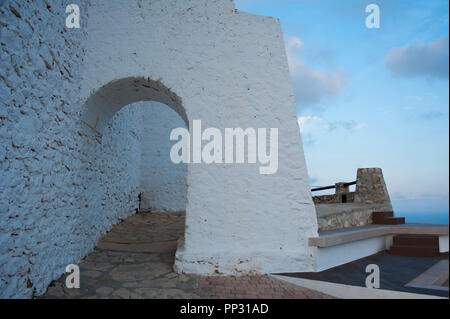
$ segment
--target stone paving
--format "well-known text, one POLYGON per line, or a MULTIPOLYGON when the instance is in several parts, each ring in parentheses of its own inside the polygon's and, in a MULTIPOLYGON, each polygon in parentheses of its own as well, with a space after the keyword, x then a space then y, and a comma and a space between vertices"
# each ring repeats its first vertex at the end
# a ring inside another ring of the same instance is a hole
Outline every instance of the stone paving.
POLYGON ((203 276, 179 274, 174 273, 172 269, 177 239, 183 236, 184 222, 184 213, 141 213, 131 217, 116 226, 100 240, 97 248, 80 263, 80 289, 69 289, 65 287, 65 275, 50 285, 45 295, 39 298, 74 298, 151 299, 164 299, 168 298, 183 299, 214 298, 269 298, 314 299, 330 297, 320 293, 277 280, 269 276, 203 276))

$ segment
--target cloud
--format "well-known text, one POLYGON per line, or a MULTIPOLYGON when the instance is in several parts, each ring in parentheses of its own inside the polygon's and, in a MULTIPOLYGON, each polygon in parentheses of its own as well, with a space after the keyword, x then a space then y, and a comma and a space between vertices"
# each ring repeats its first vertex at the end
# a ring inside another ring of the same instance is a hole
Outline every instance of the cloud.
POLYGON ((288 60, 290 70, 297 102, 304 106, 318 103, 325 98, 337 97, 345 87, 347 75, 341 68, 335 71, 325 72, 313 69, 298 59, 304 50, 304 44, 299 37, 286 36, 285 41, 288 60))
POLYGON ((445 114, 441 112, 429 112, 424 114, 423 113, 423 118, 426 120, 434 120, 440 118, 445 114))
POLYGON ((302 133, 301 137, 302 137, 303 146, 310 147, 314 145, 315 145, 316 141, 312 134, 308 133, 302 133))
POLYGON ((310 185, 313 185, 318 182, 318 178, 317 178, 310 176, 309 177, 309 181, 310 185))
POLYGON ((312 127, 315 123, 320 122, 324 119, 321 118, 316 116, 302 116, 298 118, 298 122, 302 132, 307 131, 312 127))
POLYGON ((355 121, 351 120, 353 121, 341 121, 329 122, 328 129, 330 132, 334 131, 338 129, 342 129, 348 132, 352 133, 363 128, 367 126, 367 124, 365 123, 359 123, 355 121))
POLYGON ((404 200, 429 200, 438 199, 443 197, 447 197, 449 196, 443 193, 438 193, 422 192, 424 193, 416 192, 393 192, 391 196, 395 199, 404 200))
POLYGON ((323 67, 330 68, 334 68, 336 64, 336 58, 335 54, 332 50, 326 49, 312 49, 305 51, 304 60, 310 62, 312 62, 316 65, 323 67))
POLYGON ((442 78, 449 78, 449 37, 447 36, 427 44, 423 43, 415 43, 402 47, 392 49, 388 54, 385 60, 385 64, 394 76, 409 77, 414 77, 418 76, 442 78))
POLYGON ((301 116, 297 119, 303 136, 310 135, 309 133, 326 132, 326 131, 331 132, 338 130, 343 130, 349 133, 352 133, 361 129, 368 126, 366 123, 359 123, 353 120, 349 121, 328 121, 320 117, 314 116, 301 116))
POLYGON ((417 101, 421 101, 423 98, 420 96, 408 96, 406 98, 408 99, 412 99, 417 101))

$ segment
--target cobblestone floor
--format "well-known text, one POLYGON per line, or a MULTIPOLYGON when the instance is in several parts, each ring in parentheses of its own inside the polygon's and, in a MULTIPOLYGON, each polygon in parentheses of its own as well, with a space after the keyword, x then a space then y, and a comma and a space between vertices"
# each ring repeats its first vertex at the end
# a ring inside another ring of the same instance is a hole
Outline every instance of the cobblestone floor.
POLYGON ((323 294, 279 281, 269 276, 202 276, 178 274, 174 273, 172 269, 177 239, 183 235, 184 223, 184 213, 146 214, 136 214, 116 226, 100 240, 98 247, 79 264, 80 270, 81 285, 80 289, 66 289, 65 284, 65 275, 50 285, 47 292, 40 298, 115 298, 119 299, 152 298, 164 299, 169 298, 186 299, 209 298, 281 298, 304 299, 331 298, 323 294))

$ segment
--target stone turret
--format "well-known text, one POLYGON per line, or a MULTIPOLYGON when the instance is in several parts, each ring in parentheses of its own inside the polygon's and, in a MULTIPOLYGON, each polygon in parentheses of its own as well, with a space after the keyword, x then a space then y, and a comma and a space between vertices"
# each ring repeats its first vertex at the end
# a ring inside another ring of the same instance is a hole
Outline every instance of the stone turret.
POLYGON ((354 203, 371 204, 387 204, 392 210, 389 194, 386 186, 381 168, 360 168, 357 172, 357 180, 354 198, 354 203))
POLYGON ((329 195, 314 196, 313 199, 316 206, 319 227, 319 231, 331 230, 352 227, 362 226, 372 224, 372 213, 375 211, 393 211, 390 199, 381 168, 361 168, 357 170, 357 178, 356 182, 337 183, 333 186, 322 187, 320 190, 335 188, 335 194, 329 195), (350 185, 356 185, 354 193, 350 191, 350 185))

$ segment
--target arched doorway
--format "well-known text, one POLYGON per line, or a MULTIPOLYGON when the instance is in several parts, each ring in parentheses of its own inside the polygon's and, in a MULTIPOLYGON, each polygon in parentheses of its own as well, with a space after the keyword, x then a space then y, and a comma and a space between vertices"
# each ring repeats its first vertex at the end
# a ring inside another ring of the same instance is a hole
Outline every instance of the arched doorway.
MULTIPOLYGON (((175 213, 182 218, 184 227, 184 216, 179 213, 186 211, 187 191, 187 164, 173 164, 170 159, 171 142, 169 138, 172 129, 180 127, 188 127, 187 116, 178 96, 160 82, 149 79, 131 77, 110 82, 93 93, 86 101, 82 116, 82 125, 86 134, 83 152, 88 159, 85 169, 87 184, 84 191, 84 197, 94 218, 91 220, 93 232, 97 232, 97 238, 110 230, 111 226, 137 212, 168 213, 175 213)), ((175 248, 177 239, 168 236, 172 242, 169 246, 175 248)), ((179 232, 179 221, 176 220, 176 236, 179 232)), ((147 249, 152 249, 147 242, 142 242, 147 249)), ((133 244, 141 244, 137 240, 133 244)))
POLYGON ((99 89, 90 96, 85 104, 82 117, 83 121, 95 130, 101 134, 106 124, 120 109, 129 104, 141 101, 153 101, 162 103, 168 106, 178 113, 188 126, 189 124, 185 110, 183 107, 181 98, 159 81, 155 81, 149 78, 137 77, 129 77, 110 82, 99 89))
POLYGON ((140 181, 140 203, 139 210, 143 212, 178 212, 186 210, 186 205, 187 185, 186 181, 187 173, 187 164, 183 163, 177 164, 173 163, 170 159, 170 151, 173 142, 169 141, 169 137, 173 129, 182 127, 186 128, 185 122, 176 112, 166 105, 158 102, 141 102, 130 105, 140 108, 142 117, 141 142, 140 181))

